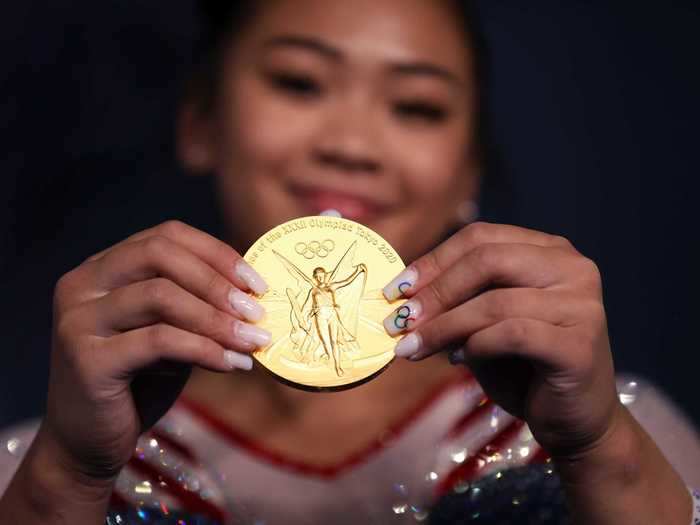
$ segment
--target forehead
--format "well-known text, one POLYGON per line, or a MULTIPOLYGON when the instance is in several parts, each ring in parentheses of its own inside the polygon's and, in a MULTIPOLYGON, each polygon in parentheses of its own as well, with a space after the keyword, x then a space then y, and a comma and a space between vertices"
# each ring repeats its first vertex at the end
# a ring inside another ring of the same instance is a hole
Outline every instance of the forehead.
POLYGON ((377 62, 428 61, 448 69, 461 76, 467 76, 470 52, 467 48, 461 22, 455 19, 455 12, 445 0, 267 0, 243 40, 260 42, 280 34, 303 35, 321 39, 332 44, 354 61, 377 62))

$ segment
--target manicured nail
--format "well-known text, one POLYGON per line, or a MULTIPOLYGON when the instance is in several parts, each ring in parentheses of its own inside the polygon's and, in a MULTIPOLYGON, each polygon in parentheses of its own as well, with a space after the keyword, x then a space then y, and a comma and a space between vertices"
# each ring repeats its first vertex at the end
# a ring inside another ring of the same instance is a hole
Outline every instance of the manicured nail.
POLYGON ((228 350, 224 350, 224 359, 231 369, 240 369, 250 371, 253 367, 253 360, 250 356, 228 350))
POLYGON ((396 277, 383 289, 383 293, 386 299, 391 302, 401 297, 411 288, 417 283, 418 277, 418 271, 413 267, 410 266, 404 270, 396 277))
POLYGON ((249 295, 234 288, 229 294, 229 302, 236 311, 247 320, 253 322, 258 322, 264 317, 265 311, 258 301, 251 297, 249 295))
POLYGON ((242 279, 253 292, 257 295, 263 295, 268 291, 268 286, 260 274, 251 267, 246 261, 242 259, 238 261, 235 267, 235 272, 238 277, 242 279))
POLYGON ((464 364, 466 363, 466 354, 464 348, 461 347, 456 349, 449 352, 448 357, 449 362, 453 365, 464 364))
POLYGON ((391 313, 383 322, 385 329, 391 336, 395 336, 403 332, 411 327, 419 317, 422 311, 421 305, 419 301, 412 299, 403 304, 391 313))
POLYGON ((270 332, 260 327, 239 321, 234 324, 234 335, 243 341, 261 348, 267 346, 271 341, 272 336, 270 332))
POLYGON ((396 346, 395 350, 395 354, 397 357, 410 358, 415 355, 416 355, 421 345, 421 340, 419 335, 415 333, 411 333, 406 336, 400 340, 396 346))
POLYGON ((342 218, 342 213, 335 209, 328 209, 323 211, 318 215, 338 218, 342 218))

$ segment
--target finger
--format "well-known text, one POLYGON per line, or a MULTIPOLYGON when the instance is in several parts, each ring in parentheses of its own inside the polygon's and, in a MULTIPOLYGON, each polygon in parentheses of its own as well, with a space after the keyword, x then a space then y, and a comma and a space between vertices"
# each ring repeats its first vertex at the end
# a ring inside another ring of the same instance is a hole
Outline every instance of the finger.
POLYGON ((507 320, 527 318, 546 323, 552 326, 567 327, 574 326, 582 319, 586 319, 594 305, 588 305, 573 294, 565 292, 556 292, 537 289, 513 288, 493 290, 485 293, 423 324, 399 341, 395 350, 396 355, 414 360, 422 359, 446 348, 453 348, 469 340, 474 334, 507 320))
POLYGON ((238 288, 242 290, 251 291, 257 295, 262 295, 267 291, 268 287, 263 278, 230 246, 224 242, 200 230, 179 221, 168 221, 159 225, 135 234, 103 251, 91 257, 86 261, 93 262, 99 260, 116 249, 126 245, 153 237, 164 237, 178 244, 196 255, 229 280, 238 288))
POLYGON ((534 360, 545 366, 554 370, 568 370, 572 368, 576 359, 576 353, 567 351, 568 329, 554 326, 546 322, 535 319, 510 318, 478 332, 471 336, 464 346, 464 357, 467 362, 474 360, 487 360, 505 356, 516 356, 529 360, 534 360))
POLYGON ((383 290, 387 300, 392 301, 404 296, 410 297, 450 267, 459 259, 479 246, 485 244, 529 244, 542 247, 558 247, 564 249, 573 250, 571 243, 565 238, 515 226, 478 222, 467 226, 446 240, 433 250, 418 259, 391 281, 383 290))
POLYGON ((547 288, 562 283, 575 267, 572 263, 574 256, 564 250, 521 244, 485 244, 476 248, 457 261, 410 299, 392 312, 383 322, 389 334, 393 336, 417 326, 473 298, 484 290, 495 286, 504 287, 547 288))
POLYGON ((229 314, 218 309, 185 290, 172 281, 163 277, 135 283, 118 289, 84 307, 86 312, 85 322, 97 327, 100 335, 110 335, 162 322, 199 335, 211 338, 224 347, 238 350, 249 351, 269 345, 271 334, 262 328, 247 323, 229 314))
POLYGON ((142 240, 124 244, 110 252, 100 259, 91 263, 94 287, 104 291, 110 291, 134 283, 160 277, 164 277, 173 281, 186 290, 222 311, 255 322, 259 321, 264 315, 264 309, 254 298, 242 292, 214 268, 191 251, 165 237, 159 236, 152 236, 142 240))
POLYGON ((226 372, 235 369, 251 370, 254 362, 250 356, 228 350, 209 338, 164 324, 156 324, 100 340, 99 351, 93 353, 93 359, 101 361, 100 367, 114 377, 130 376, 139 371, 163 361, 172 361, 192 365, 196 365, 211 371, 226 372))

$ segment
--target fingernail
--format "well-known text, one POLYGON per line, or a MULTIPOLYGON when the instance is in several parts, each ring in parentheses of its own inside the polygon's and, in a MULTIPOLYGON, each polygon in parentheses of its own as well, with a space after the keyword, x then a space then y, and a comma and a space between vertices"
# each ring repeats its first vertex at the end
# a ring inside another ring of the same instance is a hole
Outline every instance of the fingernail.
POLYGON ((231 369, 240 369, 250 371, 253 367, 253 360, 250 356, 228 350, 224 350, 224 359, 231 369))
POLYGON ((383 293, 386 299, 391 302, 401 297, 411 288, 415 285, 418 279, 418 273, 416 269, 412 267, 408 267, 397 276, 383 289, 383 293))
POLYGON ((416 321, 419 317, 422 311, 421 305, 419 301, 412 299, 403 304, 391 313, 383 322, 385 328, 389 335, 394 336, 399 334, 410 328, 416 321))
POLYGON ((242 316, 247 320, 253 322, 258 322, 264 317, 265 311, 258 301, 251 297, 247 294, 236 289, 232 289, 229 295, 229 300, 232 307, 242 316))
POLYGON ((462 364, 466 364, 466 356, 464 348, 458 348, 448 353, 448 358, 449 362, 453 365, 462 364))
POLYGON ((263 295, 268 291, 268 286, 260 274, 251 267, 245 260, 242 259, 238 261, 235 267, 235 272, 238 277, 242 279, 251 290, 257 295, 263 295))
POLYGON ((323 211, 318 215, 338 218, 342 218, 342 213, 335 209, 328 209, 323 211))
POLYGON ((266 347, 271 341, 271 333, 264 329, 250 324, 238 321, 234 326, 234 335, 243 341, 254 345, 257 347, 266 347))
POLYGON ((416 354, 420 348, 421 344, 420 336, 415 333, 411 333, 406 336, 400 340, 396 346, 395 350, 395 354, 397 357, 410 358, 416 354))

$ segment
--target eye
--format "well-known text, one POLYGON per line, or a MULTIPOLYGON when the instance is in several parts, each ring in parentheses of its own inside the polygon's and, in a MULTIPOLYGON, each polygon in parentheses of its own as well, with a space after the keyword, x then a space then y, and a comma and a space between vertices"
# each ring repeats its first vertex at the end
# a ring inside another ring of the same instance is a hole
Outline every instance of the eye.
POLYGON ((320 95, 322 90, 321 85, 309 76, 299 74, 283 73, 274 73, 269 75, 270 81, 273 87, 293 96, 305 98, 314 97, 320 95))
POLYGON ((394 109, 395 113, 401 118, 411 120, 418 120, 430 123, 440 123, 447 119, 448 113, 444 107, 433 103, 418 101, 407 101, 395 104, 394 109))

